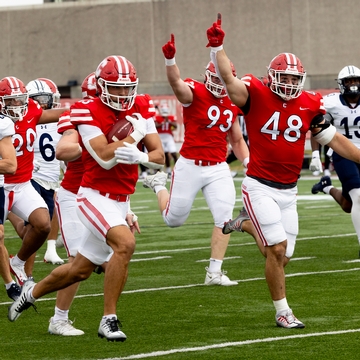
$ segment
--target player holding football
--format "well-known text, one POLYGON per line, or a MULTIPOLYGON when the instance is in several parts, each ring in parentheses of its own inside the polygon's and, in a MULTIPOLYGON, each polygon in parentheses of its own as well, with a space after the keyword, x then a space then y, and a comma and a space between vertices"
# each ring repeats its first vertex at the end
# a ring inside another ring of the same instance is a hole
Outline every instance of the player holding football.
POLYGON ((126 221, 129 197, 135 190, 138 174, 138 164, 143 162, 146 166, 161 167, 164 162, 164 155, 159 137, 152 117, 155 112, 149 106, 148 96, 136 96, 138 81, 135 69, 131 62, 121 56, 108 56, 99 65, 95 73, 99 98, 79 101, 72 106, 70 116, 72 124, 76 126, 79 133, 84 169, 81 186, 77 195, 77 215, 86 228, 82 235, 82 243, 72 263, 59 266, 48 276, 37 284, 30 280, 26 281, 19 299, 9 308, 8 319, 13 321, 38 298, 47 294, 88 278, 92 273, 96 266, 103 264, 112 252, 112 256, 106 266, 104 281, 104 310, 97 335, 110 341, 125 341, 127 336, 120 330, 120 323, 116 315, 117 302, 125 285, 128 273, 128 265, 135 248, 135 238, 126 221), (134 125, 134 131, 121 141, 109 142, 106 136, 119 119, 125 117, 134 125), (140 151, 137 146, 142 140, 148 151, 147 155, 140 151))
POLYGON ((34 166, 34 143, 36 136, 36 125, 58 121, 60 115, 65 109, 59 109, 43 110, 38 103, 30 98, 23 82, 17 78, 13 77, 6 77, 0 80, 0 112, 10 117, 15 124, 15 133, 12 137, 13 144, 16 150, 18 168, 15 174, 6 174, 4 187, 5 193, 5 219, 10 211, 29 223, 28 228, 22 239, 22 244, 20 249, 14 257, 10 259, 10 270, 16 277, 18 283, 22 285, 27 278, 24 267, 25 262, 40 248, 46 239, 50 229, 50 222, 49 211, 45 202, 38 192, 36 191, 30 182, 34 166))
POLYGON ((244 113, 249 138, 251 159, 245 179, 242 184, 243 201, 251 219, 265 247, 266 257, 265 276, 276 311, 276 325, 286 328, 304 328, 304 324, 295 317, 287 302, 284 269, 294 251, 296 238, 298 231, 298 216, 296 206, 297 183, 302 167, 306 134, 309 128, 317 141, 322 145, 327 144, 341 155, 360 163, 360 150, 343 136, 336 132, 336 128, 324 120, 325 111, 321 95, 303 91, 306 73, 300 61, 295 55, 288 53, 281 53, 272 60, 268 68, 268 80, 266 84, 250 74, 243 76, 241 80, 232 76, 229 60, 223 48, 224 31, 221 27, 221 15, 218 13, 218 19, 207 31, 208 45, 211 49, 210 56, 226 86, 229 97, 244 113))
MULTIPOLYGON (((209 264, 206 268, 205 285, 237 286, 237 281, 231 281, 222 269, 222 265, 228 244, 231 235, 222 234, 222 227, 232 216, 235 200, 235 188, 229 167, 226 162, 227 150, 227 136, 237 157, 246 166, 249 154, 247 146, 243 138, 238 120, 239 110, 228 98, 224 87, 215 72, 214 64, 210 61, 206 68, 204 84, 189 78, 182 80, 180 76, 180 71, 175 61, 175 39, 172 33, 171 38, 162 48, 165 58, 166 71, 168 80, 178 100, 183 106, 183 115, 185 132, 184 141, 180 151, 180 156, 175 165, 172 175, 171 196, 165 186, 166 182, 166 174, 161 172, 147 177, 144 181, 143 185, 154 190, 157 196, 160 210, 166 225, 173 227, 181 226, 187 219, 198 191, 202 191, 214 219, 214 224, 211 240, 211 254, 209 264)), ((232 76, 236 77, 235 69, 232 64, 232 76)))
MULTIPOLYGON (((341 70, 338 75, 337 81, 340 92, 332 93, 324 96, 324 105, 327 112, 325 116, 336 128, 338 132, 347 138, 358 148, 360 148, 359 125, 360 79, 360 69, 351 65, 347 65, 341 70)), ((360 165, 343 157, 335 151, 331 155, 335 170, 342 185, 342 189, 338 189, 333 186, 329 176, 323 176, 320 181, 312 187, 312 193, 315 194, 321 191, 332 196, 345 212, 351 213, 351 217, 360 245, 360 201, 360 165)), ((312 144, 312 150, 317 156, 312 161, 315 165, 317 171, 323 168, 318 154, 319 152, 317 144, 312 144)))

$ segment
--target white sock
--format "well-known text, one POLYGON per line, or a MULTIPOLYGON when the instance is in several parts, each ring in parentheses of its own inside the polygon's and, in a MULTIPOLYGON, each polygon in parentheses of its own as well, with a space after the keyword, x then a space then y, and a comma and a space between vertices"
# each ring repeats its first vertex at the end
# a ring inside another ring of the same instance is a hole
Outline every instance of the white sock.
POLYGON ((34 296, 33 298, 32 292, 33 294, 34 285, 33 287, 29 289, 26 295, 28 301, 32 303, 34 303, 36 300, 34 296))
POLYGON ((56 240, 47 240, 47 251, 54 252, 56 252, 56 240))
POLYGON ((55 311, 52 322, 54 323, 54 322, 62 320, 68 320, 68 316, 69 310, 62 310, 55 306, 55 311))
POLYGON ((5 285, 7 291, 11 286, 11 285, 15 283, 15 281, 11 281, 10 283, 6 284, 5 285))
POLYGON ((156 194, 160 191, 163 190, 167 190, 167 188, 165 186, 161 185, 156 185, 154 188, 154 190, 156 194))
POLYGON ((275 307, 276 311, 277 314, 281 312, 285 311, 289 309, 289 305, 288 305, 286 297, 280 300, 274 301, 273 299, 273 303, 275 307))
POLYGON ((12 258, 12 262, 14 266, 24 266, 26 261, 21 260, 17 255, 17 254, 12 258))
POLYGON ((109 315, 104 315, 102 318, 101 323, 105 323, 107 319, 111 319, 115 317, 115 319, 117 319, 117 315, 115 314, 107 314, 109 315))
POLYGON ((329 185, 331 186, 327 186, 323 188, 323 192, 326 194, 330 194, 330 190, 335 186, 329 185))
POLYGON ((223 262, 222 260, 218 260, 216 259, 210 258, 209 266, 207 271, 211 273, 215 272, 219 272, 221 271, 221 267, 223 262))

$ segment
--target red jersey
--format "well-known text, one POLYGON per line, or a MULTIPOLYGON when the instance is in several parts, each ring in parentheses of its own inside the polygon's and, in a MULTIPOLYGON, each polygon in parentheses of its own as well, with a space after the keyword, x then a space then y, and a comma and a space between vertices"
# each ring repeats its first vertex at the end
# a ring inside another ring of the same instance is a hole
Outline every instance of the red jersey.
POLYGON ((183 106, 184 140, 183 144, 180 150, 180 154, 186 158, 190 159, 208 161, 225 162, 227 154, 227 133, 241 112, 239 108, 233 104, 228 97, 217 98, 208 91, 203 83, 190 79, 184 80, 193 92, 193 102, 188 106, 183 106))
POLYGON ((284 184, 297 183, 302 167, 306 135, 315 116, 325 113, 322 96, 318 93, 303 91, 298 98, 286 101, 274 93, 258 79, 252 75, 247 75, 242 78, 249 93, 249 108, 245 116, 245 122, 249 140, 250 154, 250 161, 248 167, 247 175, 284 184))
POLYGON ((168 134, 173 135, 173 128, 172 124, 174 124, 176 123, 175 118, 173 115, 169 115, 165 117, 161 116, 162 115, 158 115, 155 117, 156 127, 159 134, 165 133, 168 134), (162 126, 157 126, 160 125, 162 126))
MULTIPOLYGON (((75 194, 77 194, 79 188, 81 183, 82 177, 84 172, 84 168, 81 155, 78 159, 68 162, 64 176, 61 182, 61 187, 75 194)), ((58 128, 58 133, 63 134, 67 130, 73 129, 76 130, 75 126, 71 123, 70 118, 70 111, 65 111, 59 119, 58 128)))
POLYGON ((34 155, 34 142, 36 138, 36 127, 42 114, 42 110, 38 103, 33 101, 32 99, 29 99, 27 112, 23 119, 15 122, 15 133, 12 137, 12 141, 15 148, 18 166, 15 174, 5 174, 5 183, 22 183, 28 181, 32 178, 34 155))
MULTIPOLYGON (((82 147, 82 159, 84 167, 84 171, 81 183, 81 187, 88 187, 106 193, 121 195, 129 195, 134 193, 138 176, 138 165, 118 164, 108 170, 103 169, 93 158, 88 152, 84 146, 80 137, 80 144, 82 147)), ((104 104, 100 98, 88 100, 82 100, 72 105, 70 115, 71 121, 73 125, 89 125, 98 127, 106 136, 117 120, 133 113, 139 113, 146 119, 151 118, 155 113, 155 108, 153 107, 151 98, 147 95, 137 95, 134 104, 130 110, 126 111, 117 111, 104 104)))

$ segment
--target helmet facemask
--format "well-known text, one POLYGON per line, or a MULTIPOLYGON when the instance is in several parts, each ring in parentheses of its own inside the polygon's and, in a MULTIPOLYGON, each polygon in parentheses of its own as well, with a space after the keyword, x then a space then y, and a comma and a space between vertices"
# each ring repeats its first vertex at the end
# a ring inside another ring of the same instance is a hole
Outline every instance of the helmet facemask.
POLYGON ((293 74, 288 72, 272 70, 270 69, 268 74, 270 78, 270 88, 274 93, 278 95, 286 101, 297 98, 301 95, 304 86, 305 80, 305 75, 293 74), (284 83, 282 79, 281 80, 282 75, 291 75, 297 77, 297 83, 284 83))
POLYGON ((103 103, 116 110, 120 111, 124 111, 128 110, 133 106, 137 92, 138 79, 134 82, 114 82, 106 81, 100 77, 98 80, 98 84, 101 88, 101 92, 100 97, 103 103), (124 95, 117 95, 113 94, 109 91, 109 87, 115 87, 123 89, 123 93, 128 93, 124 95))
POLYGON ((19 120, 21 121, 26 114, 28 110, 28 93, 21 93, 23 94, 5 96, 1 97, 1 112, 11 118, 14 123, 19 120))
POLYGON ((302 93, 306 78, 306 73, 299 59, 294 54, 288 53, 283 53, 276 56, 270 63, 268 70, 269 86, 272 91, 286 101, 299 97, 302 93), (284 82, 284 77, 288 78, 284 82), (290 79, 288 79, 290 74, 290 79))
POLYGON ((215 97, 220 98, 224 97, 226 96, 226 92, 225 88, 220 79, 214 72, 210 71, 210 69, 206 69, 205 74, 205 83, 206 89, 210 91, 215 97))

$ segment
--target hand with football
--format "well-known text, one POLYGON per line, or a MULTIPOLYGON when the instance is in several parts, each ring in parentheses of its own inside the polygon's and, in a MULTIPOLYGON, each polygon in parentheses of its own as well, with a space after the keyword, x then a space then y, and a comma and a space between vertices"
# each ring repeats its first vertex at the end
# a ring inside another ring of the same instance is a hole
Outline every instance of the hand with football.
POLYGON ((132 123, 134 130, 130 135, 135 141, 135 144, 139 143, 146 135, 146 120, 142 117, 140 113, 133 113, 132 116, 127 115, 126 118, 128 121, 132 123))
POLYGON ((171 34, 171 38, 162 48, 163 53, 165 58, 169 60, 173 59, 175 56, 176 51, 175 44, 175 39, 174 34, 171 34))
POLYGON ((139 150, 135 144, 131 144, 126 142, 124 142, 124 146, 122 147, 117 148, 114 153, 115 153, 116 162, 118 163, 127 164, 139 164, 144 162, 148 162, 149 160, 148 154, 145 153, 139 150))
POLYGON ((208 45, 207 43, 206 47, 213 47, 215 48, 220 46, 223 45, 223 41, 225 34, 221 27, 221 15, 219 12, 217 16, 217 21, 213 23, 213 24, 207 31, 208 45))

